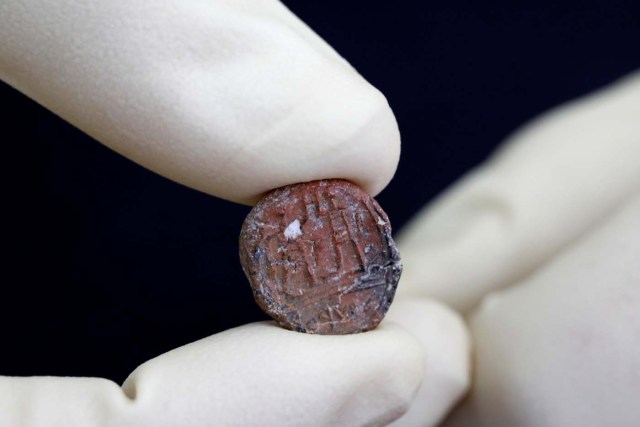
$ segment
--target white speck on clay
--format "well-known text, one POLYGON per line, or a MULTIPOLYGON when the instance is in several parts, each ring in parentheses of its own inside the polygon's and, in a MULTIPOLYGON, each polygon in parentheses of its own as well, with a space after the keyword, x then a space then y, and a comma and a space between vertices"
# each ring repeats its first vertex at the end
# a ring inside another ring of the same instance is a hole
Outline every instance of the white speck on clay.
POLYGON ((300 225, 300 223, 298 219, 296 219, 288 225, 284 231, 284 236, 288 239, 294 239, 303 234, 300 225))
POLYGON ((380 217, 379 216, 377 223, 379 225, 384 225, 387 223, 380 217))

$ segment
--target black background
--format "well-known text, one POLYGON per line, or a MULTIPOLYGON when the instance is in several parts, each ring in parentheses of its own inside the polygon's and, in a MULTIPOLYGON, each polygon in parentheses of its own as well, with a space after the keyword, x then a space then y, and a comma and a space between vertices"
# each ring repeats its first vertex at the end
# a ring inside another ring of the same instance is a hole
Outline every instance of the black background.
MULTIPOLYGON (((3 225, 0 300, 0 375, 70 375, 103 376, 120 382, 141 362, 175 347, 234 326, 266 318, 255 305, 237 259, 237 233, 249 208, 212 198, 163 179, 112 152, 6 85, 0 85, 3 163, 2 210, 3 225)), ((396 179, 378 198, 397 229, 424 204, 481 161, 516 127, 548 108, 595 89, 640 67, 640 12, 634 2, 562 2, 521 6, 512 3, 388 2, 370 1, 286 1, 287 5, 341 53, 362 75, 386 95, 399 121, 404 149, 396 179)))

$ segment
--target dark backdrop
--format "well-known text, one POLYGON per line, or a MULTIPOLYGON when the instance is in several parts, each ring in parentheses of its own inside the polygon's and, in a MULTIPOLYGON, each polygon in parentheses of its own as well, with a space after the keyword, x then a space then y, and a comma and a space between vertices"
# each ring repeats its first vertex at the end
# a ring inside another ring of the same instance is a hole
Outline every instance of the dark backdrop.
MULTIPOLYGON (((177 346, 240 324, 266 318, 255 305, 237 259, 237 234, 248 208, 212 198, 163 179, 115 154, 6 85, 1 85, 3 172, 2 190, 3 248, 0 295, 0 374, 27 375, 39 374, 104 376, 120 382, 141 362, 177 346)), ((640 14, 635 2, 560 2, 523 7, 512 3, 387 2, 371 1, 285 2, 387 96, 400 124, 404 151, 395 180, 378 198, 397 229, 416 211, 473 166, 484 160, 500 141, 524 121, 557 104, 587 92, 640 67, 640 14)))

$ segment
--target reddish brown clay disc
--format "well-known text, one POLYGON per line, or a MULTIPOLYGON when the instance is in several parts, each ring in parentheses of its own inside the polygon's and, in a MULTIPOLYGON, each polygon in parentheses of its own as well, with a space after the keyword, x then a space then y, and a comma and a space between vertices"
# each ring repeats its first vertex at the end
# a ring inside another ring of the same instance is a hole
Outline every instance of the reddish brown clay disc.
POLYGON ((292 185, 275 190, 259 202, 245 219, 240 236, 240 256, 242 267, 250 282, 258 305, 284 328, 304 332, 322 334, 349 334, 373 329, 380 323, 393 299, 402 268, 398 252, 392 239, 388 217, 373 198, 352 183, 342 180, 323 180, 292 185))

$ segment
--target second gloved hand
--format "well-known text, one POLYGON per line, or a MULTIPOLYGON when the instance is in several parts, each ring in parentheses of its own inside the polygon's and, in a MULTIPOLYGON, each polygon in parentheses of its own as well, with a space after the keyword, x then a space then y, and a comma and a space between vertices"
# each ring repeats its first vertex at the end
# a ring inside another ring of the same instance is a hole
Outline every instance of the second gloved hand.
MULTIPOLYGON (((402 234, 399 245, 405 258, 405 286, 399 289, 399 299, 438 298, 468 314, 474 347, 474 372, 471 393, 445 425, 504 427, 640 425, 640 410, 636 399, 640 388, 640 137, 640 75, 636 74, 592 95, 556 109, 515 134, 509 142, 491 161, 470 175, 416 219, 402 234)), ((414 405, 421 406, 426 403, 415 400, 414 405)))

